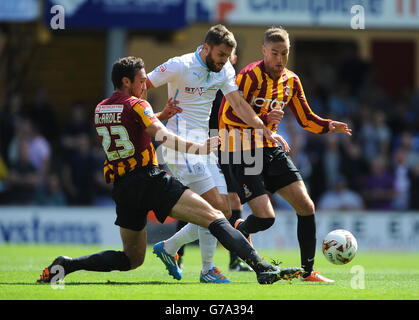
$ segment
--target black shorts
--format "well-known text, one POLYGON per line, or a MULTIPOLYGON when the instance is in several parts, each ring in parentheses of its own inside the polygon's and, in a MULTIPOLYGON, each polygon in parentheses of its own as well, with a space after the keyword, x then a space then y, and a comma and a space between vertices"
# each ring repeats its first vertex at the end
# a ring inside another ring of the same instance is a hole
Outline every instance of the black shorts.
MULTIPOLYGON (((246 164, 244 160, 239 164, 234 162, 233 157, 233 153, 229 153, 229 164, 221 163, 220 165, 226 178, 226 182, 229 189, 238 193, 242 204, 268 192, 273 193, 282 188, 298 180, 302 180, 302 176, 287 153, 280 147, 274 147, 259 149, 259 156, 253 151, 251 157, 257 161, 263 160, 263 165, 260 165, 260 170, 246 170, 255 168, 254 163, 246 164), (258 172, 258 174, 250 174, 246 171, 250 171, 258 172)), ((243 153, 239 156, 243 159, 243 153)), ((221 156, 218 161, 221 161, 221 156)))
POLYGON ((224 163, 220 160, 221 158, 221 152, 219 147, 218 152, 218 163, 219 167, 222 171, 226 182, 228 192, 232 192, 236 193, 239 187, 236 180, 233 175, 229 163, 224 163))
POLYGON ((150 210, 154 211, 155 215, 159 222, 163 223, 183 193, 188 187, 185 186, 175 178, 155 166, 148 166, 135 169, 121 178, 115 180, 112 192, 112 197, 116 204, 116 212, 117 216, 115 224, 121 227, 136 231, 140 231, 146 226, 147 220, 147 215, 150 210))

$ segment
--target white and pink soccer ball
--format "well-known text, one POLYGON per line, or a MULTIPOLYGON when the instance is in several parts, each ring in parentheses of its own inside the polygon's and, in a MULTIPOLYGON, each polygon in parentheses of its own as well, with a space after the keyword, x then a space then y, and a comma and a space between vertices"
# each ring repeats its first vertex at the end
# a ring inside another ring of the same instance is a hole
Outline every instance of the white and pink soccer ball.
POLYGON ((342 229, 338 229, 332 231, 327 234, 323 241, 322 246, 322 251, 327 260, 332 263, 337 265, 341 265, 349 263, 355 256, 358 248, 357 241, 351 232, 342 229))

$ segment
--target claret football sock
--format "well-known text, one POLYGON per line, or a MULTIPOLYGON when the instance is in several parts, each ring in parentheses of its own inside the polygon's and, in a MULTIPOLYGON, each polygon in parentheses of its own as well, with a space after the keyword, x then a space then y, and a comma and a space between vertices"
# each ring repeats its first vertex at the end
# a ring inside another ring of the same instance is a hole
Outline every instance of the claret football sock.
POLYGON ((107 250, 101 252, 70 259, 71 260, 66 261, 66 265, 64 267, 66 274, 76 271, 81 270, 92 271, 107 272, 115 270, 123 271, 127 271, 131 269, 131 264, 129 259, 124 252, 120 251, 107 250))
POLYGON ((241 232, 239 232, 231 226, 227 219, 221 218, 214 221, 210 224, 208 228, 210 231, 227 250, 236 252, 238 256, 250 266, 256 273, 264 271, 272 267, 271 265, 260 258, 256 251, 249 243, 246 239, 241 232))
POLYGON ((315 215, 302 216, 297 214, 297 236, 300 248, 301 266, 308 275, 313 269, 314 261, 316 246, 316 234, 315 215))

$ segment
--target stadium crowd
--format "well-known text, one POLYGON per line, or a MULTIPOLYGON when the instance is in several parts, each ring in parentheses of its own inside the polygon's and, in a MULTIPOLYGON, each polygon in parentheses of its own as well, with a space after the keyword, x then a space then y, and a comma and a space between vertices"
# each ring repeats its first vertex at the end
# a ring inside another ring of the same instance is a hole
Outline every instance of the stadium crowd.
MULTIPOLYGON (((353 136, 337 135, 316 135, 306 131, 300 127, 289 110, 285 109, 285 115, 279 126, 279 133, 286 138, 291 148, 291 156, 302 174, 312 198, 319 210, 419 210, 419 91, 407 90, 396 97, 388 95, 378 82, 373 72, 361 61, 350 61, 335 68, 322 69, 322 74, 313 69, 302 73, 295 70, 302 80, 307 99, 313 112, 325 118, 333 118, 348 123, 353 130, 353 136)), ((93 107, 79 101, 69 108, 68 121, 61 125, 45 90, 39 90, 36 97, 28 104, 24 103, 24 93, 11 94, 0 107, 0 205, 38 205, 42 206, 77 205, 103 206, 114 205, 110 195, 112 186, 105 183, 103 176, 103 151, 93 127, 93 107)), ((276 208, 287 209, 287 203, 274 194, 272 201, 276 208)))

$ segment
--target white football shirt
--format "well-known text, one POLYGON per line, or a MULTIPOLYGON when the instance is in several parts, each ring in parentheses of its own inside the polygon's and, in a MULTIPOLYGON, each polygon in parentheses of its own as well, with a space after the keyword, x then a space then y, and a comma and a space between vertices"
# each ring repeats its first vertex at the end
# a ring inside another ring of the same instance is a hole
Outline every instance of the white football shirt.
POLYGON ((183 112, 177 114, 168 120, 167 129, 189 140, 202 143, 208 138, 208 124, 213 102, 217 92, 220 88, 225 95, 238 89, 235 79, 235 71, 229 60, 218 73, 210 71, 200 56, 199 53, 203 46, 199 46, 195 52, 172 58, 167 61, 156 68, 151 72, 146 75, 155 88, 168 83, 168 96, 179 101, 179 107, 183 109, 183 112))

